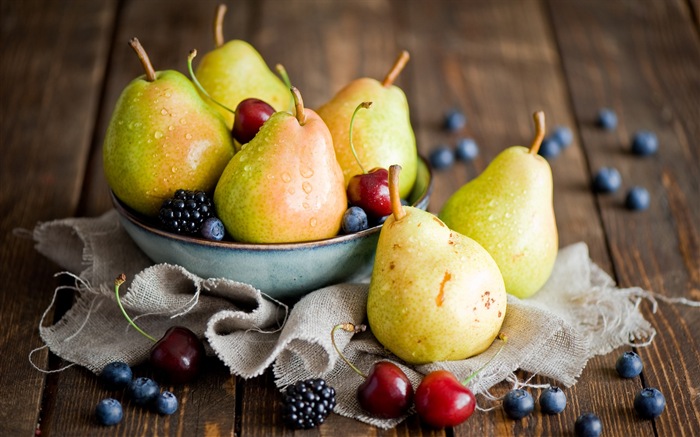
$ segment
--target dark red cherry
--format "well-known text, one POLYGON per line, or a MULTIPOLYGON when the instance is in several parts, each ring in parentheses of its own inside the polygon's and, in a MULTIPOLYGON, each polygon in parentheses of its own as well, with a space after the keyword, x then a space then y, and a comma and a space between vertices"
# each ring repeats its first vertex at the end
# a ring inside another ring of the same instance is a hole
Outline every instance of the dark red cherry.
POLYGON ((185 383, 194 379, 199 373, 205 357, 205 352, 203 344, 196 334, 187 328, 180 326, 175 326, 168 329, 163 336, 151 349, 150 358, 150 362, 156 372, 163 375, 172 383, 185 383))
POLYGON ((262 126, 271 116, 275 111, 273 107, 264 101, 256 98, 248 98, 241 101, 236 107, 232 132, 233 138, 241 144, 245 144, 251 141, 255 136, 262 126))
POLYGON ((388 170, 383 168, 375 168, 366 173, 358 174, 352 177, 348 183, 347 190, 348 201, 353 206, 359 206, 369 215, 375 218, 386 216, 392 213, 388 185, 388 170))
POLYGON ((422 422, 434 428, 440 428, 459 425, 468 419, 475 410, 476 400, 471 390, 464 385, 450 372, 446 370, 437 370, 426 375, 416 390, 415 397, 415 404, 416 410, 422 422))
POLYGON ((405 414, 412 405, 414 392, 411 382, 399 367, 389 361, 379 361, 373 365, 364 382, 357 388, 357 398, 360 405, 364 410, 376 417, 387 419, 400 417, 405 414))

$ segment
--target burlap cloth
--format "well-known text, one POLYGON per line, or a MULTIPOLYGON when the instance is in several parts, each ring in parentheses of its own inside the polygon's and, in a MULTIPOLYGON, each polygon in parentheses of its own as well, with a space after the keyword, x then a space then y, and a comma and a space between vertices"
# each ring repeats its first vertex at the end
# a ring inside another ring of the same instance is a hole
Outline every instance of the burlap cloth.
MULTIPOLYGON (((340 360, 331 343, 331 330, 336 324, 348 322, 359 324, 365 321, 368 284, 337 284, 308 294, 290 308, 246 284, 219 278, 200 278, 178 266, 152 263, 135 245, 120 225, 115 210, 97 218, 72 218, 37 224, 33 232, 37 250, 73 274, 77 301, 54 326, 39 326, 41 338, 54 354, 97 373, 107 363, 118 359, 134 365, 147 359, 152 342, 130 327, 117 306, 113 288, 114 279, 122 272, 127 275, 127 282, 122 288, 122 302, 128 312, 145 331, 158 339, 172 324, 184 325, 206 338, 209 352, 221 359, 233 374, 246 378, 258 376, 272 365, 276 385, 281 389, 301 379, 322 375, 337 391, 337 413, 383 428, 389 428, 404 420, 380 420, 366 415, 357 404, 355 392, 362 379, 340 360)), ((494 399, 487 390, 502 381, 520 384, 514 373, 517 369, 549 378, 554 383, 568 387, 574 384, 589 359, 623 345, 651 341, 656 331, 639 312, 639 302, 651 295, 640 288, 618 289, 608 275, 589 259, 587 246, 582 242, 561 249, 551 278, 533 298, 522 300, 509 296, 507 313, 502 329, 509 339, 506 348, 469 384, 482 405, 494 399)), ((388 359, 401 366, 417 388, 423 374, 435 369, 447 368, 463 379, 487 362, 501 345, 497 342, 483 354, 463 361, 441 362, 420 366, 408 366, 382 348, 369 331, 354 335, 338 330, 335 341, 347 357, 365 372, 379 359, 388 359)))

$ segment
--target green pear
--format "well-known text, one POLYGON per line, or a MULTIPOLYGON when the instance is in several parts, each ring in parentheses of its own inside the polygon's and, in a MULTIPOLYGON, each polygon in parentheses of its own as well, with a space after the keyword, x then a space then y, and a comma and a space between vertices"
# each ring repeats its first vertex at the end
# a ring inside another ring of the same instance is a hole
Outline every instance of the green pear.
POLYGON ((328 126, 332 134, 337 157, 344 174, 346 185, 353 176, 364 173, 358 162, 363 163, 366 168, 387 168, 391 165, 398 164, 403 168, 400 190, 400 195, 405 198, 410 193, 416 178, 417 170, 417 150, 415 137, 410 121, 408 102, 403 91, 392 83, 409 60, 409 52, 403 51, 382 83, 372 78, 357 78, 342 89, 329 101, 318 109, 318 113, 328 126), (372 114, 358 114, 355 121, 354 144, 358 159, 354 155, 350 145, 348 125, 358 104, 367 101, 373 102, 372 114))
POLYGON ((232 158, 223 173, 216 187, 214 199, 218 215, 235 241, 257 243, 289 243, 323 239, 336 236, 340 228, 343 215, 348 205, 342 171, 336 159, 331 136, 325 123, 314 111, 303 107, 303 102, 297 89, 292 87, 296 103, 296 116, 288 112, 276 112, 263 124, 257 135, 232 158))
MULTIPOLYGON (((232 40, 224 43, 222 27, 226 6, 222 4, 218 6, 215 22, 215 40, 216 48, 204 55, 196 69, 196 76, 202 86, 213 99, 229 108, 235 109, 242 100, 253 97, 260 99, 271 105, 277 111, 293 110, 292 99, 289 89, 281 79, 270 70, 260 53, 248 42, 241 40, 232 40)), ((223 115, 230 129, 233 125, 234 114, 220 106, 216 104, 216 108, 223 115)))
POLYGON ((107 129, 103 147, 103 165, 107 182, 117 198, 130 207, 144 215, 155 216, 165 199, 170 198, 177 189, 212 191, 226 165, 233 155, 234 151, 229 132, 223 118, 202 99, 190 80, 178 71, 170 70, 155 72, 145 51, 137 39, 133 38, 129 43, 138 55, 147 74, 132 80, 123 90, 117 102, 107 129))
POLYGON ((367 314, 370 327, 378 341, 391 352, 410 364, 421 364, 438 361, 466 359, 487 349, 498 334, 506 314, 507 298, 503 279, 495 262, 486 250, 473 240, 450 229, 433 214, 413 207, 402 207, 398 192, 398 166, 391 166, 389 180, 392 212, 383 225, 379 237, 367 304, 367 314))
POLYGON ((500 153, 479 176, 458 189, 445 203, 439 215, 442 220, 452 229, 470 237, 480 243, 495 259, 503 275, 508 293, 520 298, 527 298, 537 292, 548 279, 552 271, 558 253, 558 235, 553 206, 553 185, 551 169, 546 159, 537 153, 544 136, 544 114, 538 111, 534 116, 536 128, 536 135, 529 149, 522 146, 512 146, 500 153))

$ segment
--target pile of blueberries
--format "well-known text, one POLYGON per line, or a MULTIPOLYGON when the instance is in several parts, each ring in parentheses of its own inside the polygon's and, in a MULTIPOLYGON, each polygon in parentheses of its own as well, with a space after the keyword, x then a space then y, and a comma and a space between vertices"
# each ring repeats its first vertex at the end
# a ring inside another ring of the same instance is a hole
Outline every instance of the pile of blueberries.
MULTIPOLYGON (((171 392, 166 390, 161 391, 160 386, 152 379, 145 377, 133 378, 133 372, 127 363, 116 361, 105 365, 99 376, 102 382, 107 389, 112 391, 125 390, 134 404, 142 407, 151 408, 157 413, 163 415, 171 415, 178 409, 178 398, 171 392)), ((98 422, 103 425, 110 426, 118 424, 123 418, 123 409, 121 403, 116 398, 105 398, 98 403, 95 409, 95 415, 98 422)))
MULTIPOLYGON (((635 396, 633 408, 641 419, 654 419, 662 413, 666 404, 665 397, 657 388, 644 388, 635 396)), ((509 418, 517 420, 524 418, 533 412, 535 404, 533 398, 530 393, 523 389, 514 389, 507 393, 503 401, 503 408, 505 413, 509 418)), ((545 414, 559 414, 565 409, 567 401, 565 393, 558 387, 552 386, 545 389, 539 397, 540 411, 545 414)), ((575 422, 574 428, 576 437, 598 437, 602 432, 602 422, 596 414, 591 412, 587 412, 580 415, 575 422)), ((617 359, 615 367, 618 374, 624 378, 634 378, 641 374, 643 367, 641 359, 635 352, 629 351, 624 353, 617 359)))

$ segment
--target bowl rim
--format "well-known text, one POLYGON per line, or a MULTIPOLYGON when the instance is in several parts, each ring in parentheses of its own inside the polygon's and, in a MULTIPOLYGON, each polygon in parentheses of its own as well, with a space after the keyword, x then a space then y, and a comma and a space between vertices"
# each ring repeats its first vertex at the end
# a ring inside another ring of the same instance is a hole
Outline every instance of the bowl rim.
MULTIPOLYGON (((145 231, 149 232, 163 238, 179 241, 184 243, 204 245, 224 249, 233 249, 255 251, 279 250, 280 251, 301 249, 347 242, 365 237, 380 231, 383 224, 379 224, 365 230, 350 234, 338 235, 330 238, 292 243, 248 243, 228 240, 224 241, 215 241, 188 235, 180 235, 163 230, 151 225, 139 214, 124 204, 110 188, 109 193, 114 207, 122 217, 124 217, 131 223, 145 231)), ((422 161, 428 173, 428 183, 424 193, 411 204, 412 207, 421 203, 432 194, 434 182, 432 170, 426 159, 419 154, 418 159, 422 161)))

